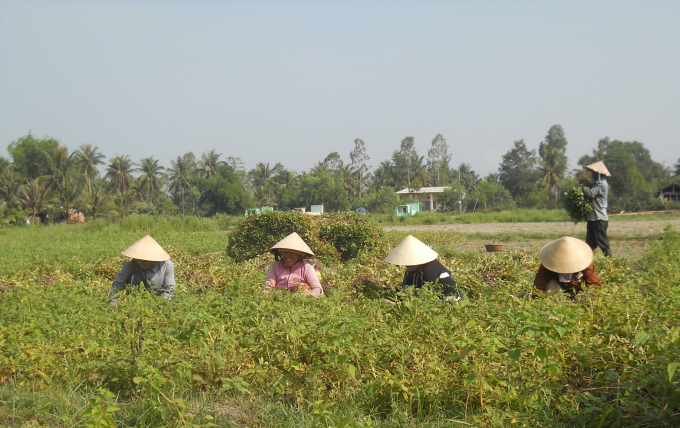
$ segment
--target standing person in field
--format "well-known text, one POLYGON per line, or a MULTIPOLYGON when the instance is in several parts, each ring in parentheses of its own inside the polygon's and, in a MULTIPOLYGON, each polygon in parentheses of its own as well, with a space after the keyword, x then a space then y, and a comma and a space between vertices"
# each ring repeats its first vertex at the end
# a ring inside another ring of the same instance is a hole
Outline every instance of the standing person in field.
POLYGON ((585 197, 592 200, 593 207, 593 211, 587 214, 587 229, 586 242, 593 250, 599 247, 605 256, 610 257, 612 254, 607 234, 608 224, 608 217, 607 213, 609 185, 603 176, 612 177, 602 160, 585 167, 591 171, 593 182, 591 187, 584 186, 583 190, 585 197))
POLYGON ((114 308, 118 303, 117 294, 126 289, 127 285, 139 288, 142 283, 145 289, 169 300, 173 298, 175 285, 174 266, 168 254, 151 236, 147 235, 121 253, 132 259, 125 263, 113 282, 109 296, 114 308))
POLYGON ((392 264, 407 267, 402 284, 402 288, 413 287, 419 289, 423 287, 425 283, 431 283, 437 290, 442 292, 447 297, 446 300, 452 299, 456 301, 461 299, 455 280, 451 277, 451 273, 438 259, 438 253, 416 238, 409 234, 386 258, 386 261, 392 264))
POLYGON ((541 265, 534 279, 534 285, 536 289, 543 292, 562 291, 569 294, 573 297, 583 290, 582 285, 592 285, 601 288, 601 282, 595 272, 593 261, 593 252, 589 245, 578 239, 570 237, 563 237, 547 244, 540 252, 541 265))
POLYGON ((266 273, 264 290, 267 294, 272 288, 288 290, 292 293, 296 292, 302 295, 318 298, 324 294, 316 271, 310 263, 303 259, 316 256, 309 247, 297 233, 293 232, 269 249, 276 259, 269 267, 266 273))

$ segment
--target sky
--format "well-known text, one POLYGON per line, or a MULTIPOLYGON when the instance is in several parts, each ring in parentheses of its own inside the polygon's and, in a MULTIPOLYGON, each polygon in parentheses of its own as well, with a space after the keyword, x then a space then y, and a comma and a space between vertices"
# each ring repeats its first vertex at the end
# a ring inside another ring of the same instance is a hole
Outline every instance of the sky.
POLYGON ((442 134, 449 144, 452 164, 469 163, 480 176, 497 171, 502 156, 519 138, 535 150, 554 123, 564 127, 571 168, 603 138, 643 142, 655 160, 669 166, 680 160, 680 2, 674 1, 345 1, 124 1, 66 1, 0 0, 0 156, 7 156, 7 145, 30 132, 37 137, 54 137, 72 150, 87 142, 97 146, 105 156, 128 155, 135 161, 152 155, 168 168, 174 158, 191 150, 198 157, 207 150, 241 158, 249 170, 258 162, 281 163, 288 169, 304 172, 336 150, 347 163, 356 138, 364 140, 372 168, 391 157, 403 138, 413 135, 418 154, 426 156, 435 135, 442 134))

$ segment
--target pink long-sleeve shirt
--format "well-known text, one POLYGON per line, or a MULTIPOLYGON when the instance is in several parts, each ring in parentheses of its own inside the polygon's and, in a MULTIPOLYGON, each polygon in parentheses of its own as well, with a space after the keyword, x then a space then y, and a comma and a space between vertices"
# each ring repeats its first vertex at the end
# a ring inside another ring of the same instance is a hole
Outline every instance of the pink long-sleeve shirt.
POLYGON ((300 284, 307 284, 310 289, 299 291, 304 295, 310 295, 317 298, 323 294, 323 290, 315 270, 312 265, 305 261, 301 261, 290 267, 286 266, 282 260, 274 262, 270 265, 266 274, 265 285, 264 291, 267 292, 273 287, 283 289, 287 289, 291 292, 296 292, 300 284))

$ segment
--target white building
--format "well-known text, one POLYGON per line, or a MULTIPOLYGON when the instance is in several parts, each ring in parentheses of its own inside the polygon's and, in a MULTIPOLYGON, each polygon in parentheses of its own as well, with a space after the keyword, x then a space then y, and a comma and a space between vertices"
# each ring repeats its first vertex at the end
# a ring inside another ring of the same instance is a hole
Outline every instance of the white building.
POLYGON ((406 188, 396 192, 398 196, 408 196, 419 201, 423 206, 423 211, 436 211, 438 208, 438 195, 443 192, 448 187, 423 187, 419 189, 412 189, 406 188))

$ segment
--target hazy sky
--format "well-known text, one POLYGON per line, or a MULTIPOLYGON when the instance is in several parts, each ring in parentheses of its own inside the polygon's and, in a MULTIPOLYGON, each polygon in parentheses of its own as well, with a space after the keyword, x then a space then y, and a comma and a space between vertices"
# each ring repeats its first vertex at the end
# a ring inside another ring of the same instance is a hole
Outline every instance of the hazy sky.
POLYGON ((36 137, 53 136, 72 150, 84 143, 96 144, 107 157, 126 153, 135 161, 154 154, 166 166, 178 155, 192 150, 196 155, 214 147, 225 156, 241 157, 249 170, 258 162, 282 163, 291 170, 306 171, 332 151, 338 151, 347 162, 355 138, 364 139, 372 167, 389 158, 405 136, 414 136, 418 152, 425 156, 435 134, 442 133, 451 147, 452 163, 468 162, 480 175, 496 171, 502 155, 520 138, 535 149, 553 124, 561 124, 566 132, 571 167, 603 137, 644 142, 655 160, 672 166, 680 157, 680 1, 359 1, 0 1, 0 155, 7 155, 6 145, 31 131, 36 137))

